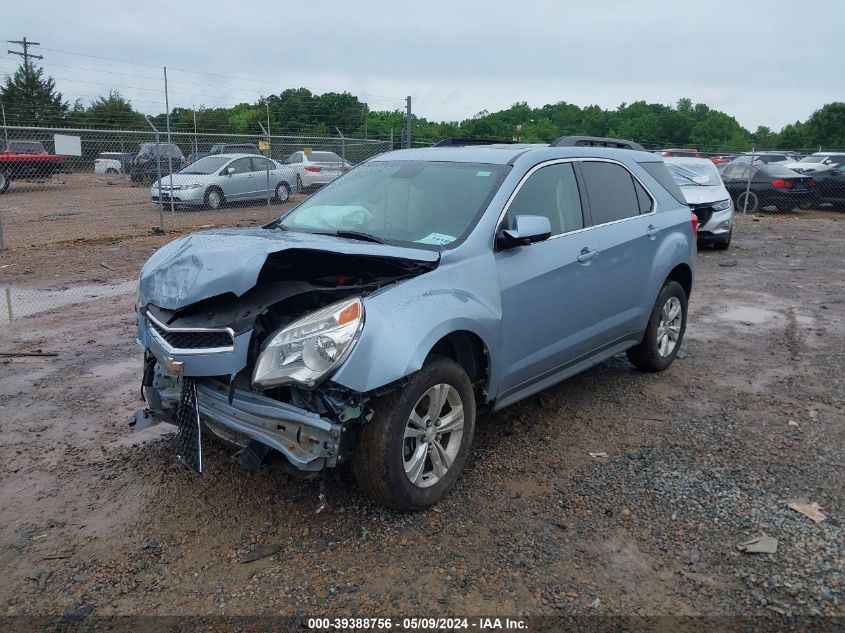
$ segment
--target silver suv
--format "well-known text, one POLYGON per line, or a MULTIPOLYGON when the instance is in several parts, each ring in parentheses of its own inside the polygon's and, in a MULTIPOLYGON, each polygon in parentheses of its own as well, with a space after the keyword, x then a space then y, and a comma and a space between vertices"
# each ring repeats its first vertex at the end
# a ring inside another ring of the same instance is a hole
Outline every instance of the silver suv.
POLYGON ((146 349, 142 383, 148 409, 138 412, 132 424, 136 429, 161 421, 179 425, 177 452, 187 466, 202 471, 202 435, 208 431, 236 446, 241 464, 252 469, 275 458, 292 474, 307 475, 350 461, 360 487, 381 503, 401 510, 417 510, 434 504, 454 485, 469 457, 479 407, 497 411, 622 352, 642 371, 662 371, 673 362, 683 339, 696 255, 696 219, 661 158, 628 141, 567 136, 549 145, 504 144, 438 147, 390 152, 352 169, 279 219, 263 227, 206 231, 176 240, 153 255, 142 269, 137 306, 138 341, 146 349))

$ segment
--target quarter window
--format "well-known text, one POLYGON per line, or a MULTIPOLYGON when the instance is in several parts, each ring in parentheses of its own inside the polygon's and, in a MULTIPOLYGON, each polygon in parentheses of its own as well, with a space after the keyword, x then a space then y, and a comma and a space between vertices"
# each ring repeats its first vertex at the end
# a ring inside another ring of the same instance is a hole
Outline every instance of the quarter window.
POLYGON ((634 180, 626 169, 615 163, 585 161, 580 164, 590 205, 594 225, 602 224, 640 215, 640 202, 634 186, 634 180))
POLYGON ((512 201, 505 216, 506 227, 512 227, 513 218, 519 215, 541 215, 549 218, 553 235, 564 233, 583 228, 584 224, 581 201, 572 163, 560 163, 543 167, 532 174, 524 183, 512 201))
POLYGON ((639 210, 640 214, 646 214, 651 212, 653 207, 653 202, 652 200, 644 188, 637 180, 632 177, 632 181, 634 185, 639 205, 639 210))

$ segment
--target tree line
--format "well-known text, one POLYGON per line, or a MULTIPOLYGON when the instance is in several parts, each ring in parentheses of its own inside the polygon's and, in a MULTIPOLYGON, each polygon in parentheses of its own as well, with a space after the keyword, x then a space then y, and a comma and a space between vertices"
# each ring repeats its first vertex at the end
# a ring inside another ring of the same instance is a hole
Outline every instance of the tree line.
MULTIPOLYGON (((740 125, 733 116, 683 97, 674 106, 640 101, 608 109, 595 105, 582 107, 565 101, 533 108, 523 101, 496 112, 483 111, 463 121, 438 122, 414 115, 412 122, 412 142, 426 145, 448 137, 466 137, 546 143, 562 135, 608 136, 635 140, 649 148, 670 147, 695 147, 706 152, 757 149, 845 149, 845 102, 833 102, 820 107, 804 121, 796 121, 777 131, 760 125, 753 132, 740 125)), ((261 134, 261 125, 269 122, 272 134, 336 136, 339 129, 347 137, 393 139, 400 145, 405 127, 404 110, 372 110, 355 96, 345 92, 313 93, 306 88, 298 88, 228 107, 173 108, 170 118, 170 130, 261 134)), ((7 125, 68 126, 116 129, 149 129, 144 115, 136 110, 130 101, 115 90, 84 105, 80 99, 70 105, 42 69, 28 60, 0 86, 0 102, 5 108, 7 125)), ((166 128, 166 113, 149 117, 160 130, 166 128)))

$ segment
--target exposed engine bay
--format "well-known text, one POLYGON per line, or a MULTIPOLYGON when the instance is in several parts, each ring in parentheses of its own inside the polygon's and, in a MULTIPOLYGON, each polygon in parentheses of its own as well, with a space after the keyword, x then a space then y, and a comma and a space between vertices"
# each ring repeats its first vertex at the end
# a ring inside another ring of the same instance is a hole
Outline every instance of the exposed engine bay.
MULTIPOLYGON (((354 445, 354 427, 366 420, 368 394, 356 393, 331 382, 328 370, 320 377, 307 369, 309 351, 299 341, 304 338, 322 355, 313 362, 333 370, 356 341, 347 334, 334 340, 325 322, 310 323, 307 318, 338 305, 340 311, 323 319, 341 318, 335 330, 360 328, 365 317, 361 299, 386 287, 435 269, 438 262, 307 249, 291 249, 268 253, 254 286, 239 296, 231 291, 202 298, 175 308, 158 307, 154 291, 149 293, 147 304, 139 300, 139 342, 146 347, 142 386, 147 409, 137 413, 131 425, 139 429, 162 421, 185 426, 184 402, 195 402, 197 423, 229 443, 241 447, 240 460, 245 467, 254 469, 275 451, 285 456, 294 474, 315 472, 344 460, 354 445), (275 374, 262 382, 254 372, 265 348, 270 363, 282 364, 305 361, 303 370, 289 378, 275 374), (266 348, 281 336, 279 351, 266 348), (301 323, 290 335, 285 328, 301 323), (292 362, 292 349, 300 355, 292 362)), ((185 463, 201 472, 201 461, 185 463)))

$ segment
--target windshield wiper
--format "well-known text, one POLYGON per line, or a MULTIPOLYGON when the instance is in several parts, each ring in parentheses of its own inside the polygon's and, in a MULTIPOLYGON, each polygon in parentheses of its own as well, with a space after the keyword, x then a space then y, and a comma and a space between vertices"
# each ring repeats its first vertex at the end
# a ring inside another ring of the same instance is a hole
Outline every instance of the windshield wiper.
POLYGON ((368 233, 351 230, 339 230, 335 232, 315 232, 315 234, 324 235, 329 235, 342 238, 346 238, 383 244, 388 244, 387 241, 379 237, 368 233))

